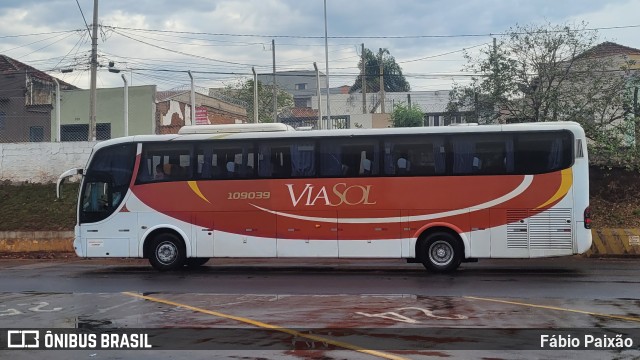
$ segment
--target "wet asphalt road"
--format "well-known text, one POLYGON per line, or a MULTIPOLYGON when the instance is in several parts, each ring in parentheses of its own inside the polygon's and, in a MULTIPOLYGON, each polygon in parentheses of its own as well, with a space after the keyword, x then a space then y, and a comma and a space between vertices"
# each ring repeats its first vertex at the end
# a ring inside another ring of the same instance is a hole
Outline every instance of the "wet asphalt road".
MULTIPOLYGON (((296 330, 311 328, 338 329, 384 329, 397 334, 407 329, 484 328, 490 338, 493 329, 518 328, 555 329, 639 329, 640 323, 640 259, 588 259, 576 257, 532 260, 490 260, 464 265, 455 274, 431 275, 418 264, 407 264, 398 260, 323 260, 289 259, 285 260, 235 259, 214 260, 197 270, 162 273, 155 272, 145 261, 128 259, 0 260, 0 328, 47 328, 134 329, 181 328, 224 329, 239 327, 262 331, 271 325, 296 330)), ((632 334, 635 346, 630 349, 599 351, 588 350, 542 351, 524 341, 504 348, 469 352, 432 343, 423 350, 414 343, 399 343, 392 349, 379 349, 381 343, 367 342, 361 344, 343 335, 337 344, 305 339, 293 349, 271 349, 257 344, 273 338, 263 334, 235 350, 133 351, 98 350, 52 351, 18 350, 0 351, 0 358, 27 359, 52 358, 123 359, 172 358, 358 359, 393 358, 418 359, 434 357, 469 358, 609 358, 630 359, 640 357, 640 331, 632 334), (375 353, 348 348, 352 343, 380 351, 375 353)), ((288 338, 281 341, 280 346, 291 347, 292 341, 288 338)), ((518 340, 518 332, 508 335, 518 340)))

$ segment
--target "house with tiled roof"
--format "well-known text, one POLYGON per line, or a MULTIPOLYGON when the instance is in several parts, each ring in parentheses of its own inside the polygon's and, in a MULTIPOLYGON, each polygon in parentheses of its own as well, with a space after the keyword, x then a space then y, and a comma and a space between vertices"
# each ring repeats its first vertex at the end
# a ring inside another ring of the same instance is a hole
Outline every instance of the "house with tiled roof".
POLYGON ((58 80, 46 73, 5 55, 0 55, 0 142, 29 142, 51 141, 51 113, 55 100, 55 91, 56 87, 55 80, 59 83, 61 90, 72 90, 78 88, 59 79, 58 80))

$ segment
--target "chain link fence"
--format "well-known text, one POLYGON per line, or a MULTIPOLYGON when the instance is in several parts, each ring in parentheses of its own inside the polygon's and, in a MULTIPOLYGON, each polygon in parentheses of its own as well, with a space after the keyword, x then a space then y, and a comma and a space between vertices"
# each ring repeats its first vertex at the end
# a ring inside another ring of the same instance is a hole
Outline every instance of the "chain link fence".
POLYGON ((9 96, 0 98, 0 143, 27 142, 42 142, 51 141, 51 112, 52 108, 50 104, 25 104, 25 96, 9 96))

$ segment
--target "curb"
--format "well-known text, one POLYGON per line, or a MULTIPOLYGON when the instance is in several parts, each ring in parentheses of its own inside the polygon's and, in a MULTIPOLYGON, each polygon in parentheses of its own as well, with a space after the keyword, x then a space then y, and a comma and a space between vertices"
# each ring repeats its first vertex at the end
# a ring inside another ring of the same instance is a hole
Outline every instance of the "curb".
MULTIPOLYGON (((5 231, 0 233, 0 253, 37 252, 74 252, 73 245, 74 231, 5 231)), ((593 257, 616 256, 640 256, 640 229, 592 229, 593 240, 593 244, 590 250, 582 256, 593 257)))
POLYGON ((0 252, 10 253, 27 252, 74 252, 73 245, 74 236, 74 231, 5 231, 0 233, 0 252))
POLYGON ((613 256, 640 256, 640 229, 592 229, 593 243, 590 250, 585 253, 585 256, 590 257, 613 256))

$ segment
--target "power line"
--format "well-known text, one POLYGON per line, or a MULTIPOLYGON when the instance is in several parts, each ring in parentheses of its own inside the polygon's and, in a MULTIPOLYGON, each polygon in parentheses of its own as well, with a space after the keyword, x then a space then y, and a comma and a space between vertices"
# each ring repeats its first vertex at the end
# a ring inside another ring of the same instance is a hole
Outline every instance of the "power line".
MULTIPOLYGON (((80 48, 81 44, 85 38, 85 34, 83 33, 80 37, 79 39, 74 46, 70 49, 68 53, 62 57, 54 67, 55 68, 57 68, 65 59, 76 47, 80 48)), ((76 53, 77 55, 77 50, 76 53)))
MULTIPOLYGON (((405 39, 428 38, 449 38, 472 37, 486 37, 501 36, 515 34, 542 33, 555 32, 564 32, 568 30, 557 30, 553 31, 541 30, 537 32, 508 32, 488 33, 466 34, 442 35, 389 35, 367 36, 363 35, 347 36, 329 36, 326 38, 337 39, 405 39)), ((217 36, 242 37, 273 38, 288 38, 311 39, 324 39, 324 36, 298 35, 271 35, 249 34, 219 33, 181 31, 168 30, 148 29, 125 27, 110 26, 102 25, 107 28, 114 29, 148 32, 183 34, 217 36)), ((591 31, 636 28, 640 28, 640 24, 635 25, 631 25, 604 27, 589 28, 570 30, 575 32, 580 31, 591 31)))
POLYGON ((447 55, 455 53, 462 52, 466 50, 478 47, 489 44, 490 43, 484 43, 476 45, 470 47, 462 48, 463 49, 448 52, 435 55, 428 56, 411 60, 402 61, 398 61, 397 64, 404 63, 408 63, 413 62, 420 61, 433 58, 447 55))
POLYGON ((80 11, 81 14, 87 30, 90 37, 91 37, 91 32, 88 25, 82 9, 80 5, 78 0, 76 0, 76 2, 80 11))
MULTIPOLYGON (((23 55, 20 57, 26 57, 32 54, 41 50, 57 43, 64 40, 73 35, 75 34, 71 33, 66 36, 51 43, 35 50, 29 53, 23 55)), ((59 34, 58 36, 60 36, 59 34)))
POLYGON ((187 56, 218 62, 235 65, 240 65, 249 67, 254 65, 235 62, 221 60, 207 57, 183 52, 177 50, 171 49, 166 48, 158 45, 152 44, 142 40, 137 39, 122 33, 114 30, 114 33, 127 38, 131 40, 145 44, 153 47, 187 56))
MULTIPOLYGON (((42 39, 36 41, 12 48, 1 51, 5 53, 11 51, 41 42, 45 41, 58 37, 63 36, 61 35, 69 32, 55 32, 53 36, 42 39)), ((77 31, 72 31, 75 32, 77 31)))
POLYGON ((0 39, 8 38, 27 37, 32 36, 47 35, 65 33, 72 32, 76 32, 81 30, 83 29, 76 29, 72 30, 54 31, 50 31, 38 33, 21 34, 15 35, 8 35, 0 36, 0 39))

